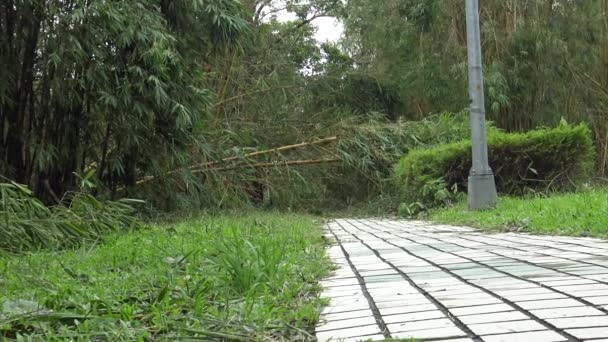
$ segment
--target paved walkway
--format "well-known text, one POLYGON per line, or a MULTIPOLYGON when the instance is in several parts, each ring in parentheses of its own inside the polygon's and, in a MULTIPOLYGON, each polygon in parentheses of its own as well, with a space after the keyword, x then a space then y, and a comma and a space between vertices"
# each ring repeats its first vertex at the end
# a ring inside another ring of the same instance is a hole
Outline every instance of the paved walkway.
POLYGON ((580 341, 608 342, 608 242, 589 238, 545 237, 511 233, 489 234, 466 228, 407 221, 371 220, 337 220, 327 225, 327 235, 338 242, 328 252, 339 267, 333 276, 324 282, 324 296, 331 299, 316 330, 319 341, 337 341, 382 340, 386 338, 414 338, 422 340, 462 342, 467 341, 504 341, 525 342, 580 341))

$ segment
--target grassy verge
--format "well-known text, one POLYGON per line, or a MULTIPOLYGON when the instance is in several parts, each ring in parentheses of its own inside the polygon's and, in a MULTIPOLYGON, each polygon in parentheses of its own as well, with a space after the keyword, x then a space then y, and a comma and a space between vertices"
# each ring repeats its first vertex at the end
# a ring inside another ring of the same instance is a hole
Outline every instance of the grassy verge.
POLYGON ((548 197, 526 198, 501 198, 497 209, 475 212, 468 212, 465 202, 453 207, 433 210, 428 213, 426 218, 430 220, 443 223, 468 225, 475 227, 496 230, 523 231, 542 234, 603 237, 608 237, 608 189, 598 189, 578 193, 555 195, 548 197))
POLYGON ((45 340, 62 339, 89 340, 97 338, 108 340, 173 340, 182 338, 208 340, 220 339, 237 340, 273 339, 307 340, 324 302, 318 298, 316 281, 328 271, 330 264, 324 253, 320 229, 312 217, 280 214, 248 214, 239 218, 221 216, 204 218, 173 225, 159 225, 150 229, 110 237, 99 246, 84 246, 77 250, 62 252, 36 252, 26 256, 0 256, 0 335, 11 339, 26 335, 45 340))

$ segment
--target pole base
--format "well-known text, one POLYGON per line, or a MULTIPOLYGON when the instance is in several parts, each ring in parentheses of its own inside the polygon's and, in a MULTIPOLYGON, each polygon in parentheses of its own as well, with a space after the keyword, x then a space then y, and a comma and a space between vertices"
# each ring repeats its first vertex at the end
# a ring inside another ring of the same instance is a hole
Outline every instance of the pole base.
POLYGON ((469 210, 478 210, 495 208, 497 206, 498 198, 495 183, 494 174, 484 174, 482 175, 470 175, 468 179, 468 202, 469 210))

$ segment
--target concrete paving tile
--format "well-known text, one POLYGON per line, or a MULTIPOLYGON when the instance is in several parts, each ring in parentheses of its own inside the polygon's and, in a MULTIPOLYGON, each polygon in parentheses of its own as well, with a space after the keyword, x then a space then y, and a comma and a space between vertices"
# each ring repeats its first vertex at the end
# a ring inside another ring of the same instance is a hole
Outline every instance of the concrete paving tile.
POLYGON ((589 302, 596 305, 607 305, 608 303, 608 296, 601 296, 597 297, 584 297, 582 298, 589 302))
POLYGON ((454 278, 447 273, 447 272, 440 271, 436 271, 434 272, 412 273, 408 274, 408 276, 412 279, 416 281, 426 281, 440 279, 450 279, 454 278))
POLYGON ((326 331, 343 329, 378 324, 373 316, 368 316, 366 317, 354 318, 342 320, 322 322, 322 324, 317 325, 315 329, 318 332, 322 332, 326 331))
POLYGON ((323 281, 319 283, 321 284, 320 285, 326 288, 333 288, 337 287, 338 288, 346 286, 356 286, 360 285, 357 278, 343 278, 345 279, 323 281))
POLYGON ((363 297, 363 291, 359 285, 358 288, 348 289, 339 289, 341 290, 329 289, 327 290, 322 293, 321 297, 330 298, 351 297, 356 296, 363 297))
POLYGON ((542 300, 530 301, 516 302, 516 304, 526 310, 558 308, 583 306, 584 304, 578 301, 573 299, 568 298, 566 299, 554 299, 542 300))
POLYGON ((403 301, 418 300, 422 298, 425 298, 422 294, 418 293, 412 294, 390 293, 385 293, 381 292, 381 289, 376 289, 369 292, 371 296, 376 303, 381 303, 399 301, 403 301))
POLYGON ((316 333, 317 339, 320 341, 338 340, 340 339, 358 337, 360 336, 377 335, 382 333, 377 325, 367 325, 369 326, 353 327, 344 329, 328 331, 320 332, 316 333))
POLYGON ((466 289, 462 291, 453 291, 433 292, 431 293, 433 297, 442 300, 448 300, 467 299, 471 300, 482 299, 487 298, 492 296, 480 290, 474 289, 466 289))
POLYGON ((526 320, 517 321, 501 322, 497 322, 481 324, 472 324, 468 326, 475 334, 480 335, 484 335, 501 334, 510 333, 525 332, 546 330, 546 327, 533 320, 530 319, 526 320))
POLYGON ((424 297, 421 298, 408 300, 397 300, 393 301, 376 303, 376 306, 380 309, 394 308, 412 306, 418 305, 431 304, 430 300, 424 297))
POLYGON ((379 275, 397 275, 397 271, 396 273, 393 268, 388 267, 386 268, 377 270, 363 271, 359 272, 361 276, 365 277, 379 275))
POLYGON ((581 285, 597 284, 597 282, 596 281, 587 279, 579 278, 572 280, 563 280, 559 278, 558 279, 550 281, 541 281, 542 284, 552 287, 557 286, 581 285))
POLYGON ((593 316, 600 316, 605 314, 601 311, 588 306, 586 307, 574 307, 568 308, 548 309, 530 310, 531 313, 541 319, 560 318, 572 317, 593 316))
POLYGON ((357 293, 349 296, 344 296, 334 297, 330 299, 330 306, 352 305, 359 304, 368 304, 368 302, 366 298, 361 294, 357 293))
POLYGON ((593 316, 589 317, 567 318, 547 319, 548 322, 557 327, 561 329, 576 328, 581 328, 599 326, 604 326, 608 327, 608 316, 593 316))
POLYGON ((556 342, 567 341, 567 339, 555 332, 546 330, 548 331, 526 332, 486 336, 482 336, 482 339, 486 342, 521 342, 525 341, 536 342, 556 342))
POLYGON ((465 288, 471 288, 472 286, 465 283, 465 282, 454 277, 449 278, 441 279, 436 279, 432 281, 428 282, 415 282, 421 287, 428 291, 436 289, 450 289, 455 290, 465 288))
POLYGON ((501 290, 496 290, 492 291, 499 295, 505 297, 515 297, 523 295, 542 294, 553 293, 554 291, 538 286, 534 286, 536 287, 532 287, 524 289, 501 290))
POLYGON ((595 290, 608 290, 608 285, 601 284, 597 283, 597 284, 572 285, 564 286, 555 286, 554 288, 560 291, 571 293, 570 292, 580 291, 595 290))
POLYGON ((439 318, 435 319, 416 321, 396 323, 387 324, 389 331, 394 332, 401 331, 399 332, 409 331, 413 331, 442 328, 455 327, 454 323, 450 319, 446 318, 439 318))
POLYGON ((547 292, 549 293, 544 293, 524 295, 512 296, 507 297, 510 301, 514 302, 527 301, 544 300, 551 299, 563 299, 568 298, 567 296, 556 292, 547 292))
POLYGON ((393 274, 395 275, 385 275, 375 276, 363 277, 366 283, 378 283, 395 282, 399 282, 403 280, 402 276, 398 274, 393 274))
POLYGON ((516 311, 509 311, 507 312, 502 312, 485 314, 473 315, 458 316, 458 319, 465 324, 478 324, 500 322, 504 322, 518 320, 524 320, 530 318, 522 312, 516 311))
POLYGON ((583 277, 586 279, 587 279, 599 281, 605 282, 608 281, 608 275, 588 275, 583 277))
POLYGON ((567 292, 571 295, 578 297, 593 297, 604 296, 608 296, 608 290, 589 290, 587 291, 577 291, 567 292))
POLYGON ((416 305, 399 307, 389 308, 379 308, 380 313, 383 315, 389 315, 409 313, 429 311, 434 311, 439 309, 433 304, 425 304, 423 305, 416 305))
POLYGON ((569 329, 565 331, 579 338, 585 339, 608 338, 608 326, 602 326, 604 327, 585 328, 573 329, 569 329))
POLYGON ((384 341, 385 339, 383 335, 379 334, 374 334, 376 335, 361 336, 350 338, 335 340, 333 341, 340 342, 352 342, 373 341, 384 341))
POLYGON ((465 307, 485 305, 494 304, 500 304, 504 302, 494 297, 488 295, 484 298, 459 299, 444 299, 440 300, 441 304, 442 304, 448 308, 452 308, 465 307))
POLYGON ((468 307, 448 309, 451 313, 457 316, 464 315, 474 315, 487 313, 511 311, 515 309, 509 305, 505 304, 494 304, 492 305, 487 305, 468 307))
POLYGON ((324 309, 322 313, 336 313, 345 312, 356 311, 360 310, 367 309, 369 308, 369 304, 366 302, 356 302, 358 303, 350 304, 345 304, 339 305, 331 304, 324 309))
POLYGON ((539 287, 536 285, 518 280, 517 282, 510 284, 502 284, 499 282, 493 284, 489 284, 485 285, 480 282, 474 282, 475 284, 483 287, 494 292, 500 291, 521 290, 534 289, 539 287))
POLYGON ((462 337, 466 337, 466 334, 459 329, 455 327, 449 327, 447 328, 437 328, 424 330, 412 331, 391 331, 392 336, 395 338, 403 338, 426 339, 446 339, 462 337))
POLYGON ((438 310, 434 311, 429 311, 413 313, 402 314, 390 315, 384 315, 383 319, 386 324, 411 322, 423 320, 436 319, 441 318, 445 318, 445 314, 438 310))
POLYGON ((320 320, 325 321, 335 321, 339 320, 356 318, 365 317, 373 317, 373 312, 369 309, 362 310, 352 311, 347 312, 329 313, 321 315, 320 320))

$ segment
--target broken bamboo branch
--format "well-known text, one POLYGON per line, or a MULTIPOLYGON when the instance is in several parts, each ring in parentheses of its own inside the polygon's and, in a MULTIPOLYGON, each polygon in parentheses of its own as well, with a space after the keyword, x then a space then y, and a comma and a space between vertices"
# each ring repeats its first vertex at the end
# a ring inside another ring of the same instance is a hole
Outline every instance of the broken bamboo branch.
POLYGON ((250 164, 233 165, 233 166, 217 168, 210 168, 194 170, 193 169, 192 173, 200 173, 212 171, 226 171, 247 168, 265 168, 285 166, 293 166, 314 165, 331 163, 335 163, 340 161, 342 159, 335 158, 331 159, 321 159, 299 160, 292 161, 270 162, 265 162, 250 164))
MULTIPOLYGON (((334 136, 310 142, 305 142, 297 144, 283 146, 271 149, 253 152, 240 156, 235 156, 226 158, 219 160, 191 166, 188 169, 192 171, 196 170, 200 171, 200 168, 207 168, 220 163, 235 161, 244 158, 249 158, 274 153, 282 152, 299 148, 334 142, 338 140, 338 136, 334 136)), ((135 185, 141 185, 160 177, 158 176, 147 176, 135 182, 135 185)), ((174 169, 162 175, 164 176, 169 176, 184 170, 183 168, 181 169, 174 169)))
POLYGON ((190 169, 198 168, 204 166, 211 166, 217 164, 221 162, 228 162, 238 160, 244 158, 249 158, 267 154, 282 152, 299 148, 316 145, 328 143, 336 141, 339 138, 336 136, 322 139, 315 141, 283 146, 276 148, 253 152, 246 154, 242 156, 235 156, 222 159, 219 161, 210 162, 190 167, 190 169))

